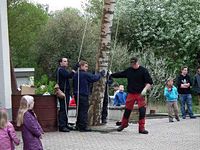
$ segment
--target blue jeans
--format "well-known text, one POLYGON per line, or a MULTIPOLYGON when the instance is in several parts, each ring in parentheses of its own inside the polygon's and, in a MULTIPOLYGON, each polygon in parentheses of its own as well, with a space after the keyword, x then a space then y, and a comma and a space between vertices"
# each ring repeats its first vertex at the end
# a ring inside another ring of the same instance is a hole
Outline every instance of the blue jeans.
POLYGON ((191 94, 180 94, 179 97, 180 95, 181 109, 182 117, 186 117, 185 106, 186 103, 187 105, 187 107, 189 115, 191 118, 193 116, 192 107, 192 98, 191 94))

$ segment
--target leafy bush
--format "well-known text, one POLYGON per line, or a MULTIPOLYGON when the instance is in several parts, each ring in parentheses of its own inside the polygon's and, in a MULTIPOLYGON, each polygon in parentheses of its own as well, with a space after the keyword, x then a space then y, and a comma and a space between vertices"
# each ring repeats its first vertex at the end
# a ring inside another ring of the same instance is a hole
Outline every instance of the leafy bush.
POLYGON ((36 94, 54 94, 54 91, 55 81, 49 81, 48 76, 46 75, 42 75, 40 80, 35 82, 37 83, 35 84, 36 86, 36 92, 35 90, 36 94))
POLYGON ((153 80, 153 86, 152 90, 151 90, 149 95, 149 99, 153 101, 164 101, 164 97, 163 93, 165 84, 167 78, 171 77, 175 79, 176 78, 176 74, 177 70, 173 70, 169 69, 167 63, 167 59, 162 57, 156 57, 154 53, 149 50, 150 51, 140 52, 136 52, 135 55, 138 56, 139 59, 142 65, 142 66, 146 67, 151 75, 151 76, 153 80))
MULTIPOLYGON (((133 56, 135 56, 139 58, 139 63, 143 66, 147 68, 152 78, 154 83, 152 88, 149 94, 149 99, 153 101, 164 101, 163 91, 164 89, 166 79, 170 77, 176 78, 176 76, 177 70, 173 69, 175 70, 170 69, 167 64, 167 59, 164 57, 156 57, 152 50, 142 51, 128 52, 128 50, 126 46, 122 46, 119 44, 113 52, 112 69, 110 69, 114 72, 116 72, 124 70, 130 66, 129 64, 130 60, 133 56)), ((125 80, 123 79, 114 79, 119 83, 125 85, 126 88, 127 84, 125 80)))

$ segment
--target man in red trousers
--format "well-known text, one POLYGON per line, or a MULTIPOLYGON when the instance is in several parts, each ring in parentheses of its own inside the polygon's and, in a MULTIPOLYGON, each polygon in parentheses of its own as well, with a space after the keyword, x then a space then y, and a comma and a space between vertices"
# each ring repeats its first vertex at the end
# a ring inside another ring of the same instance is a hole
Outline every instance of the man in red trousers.
POLYGON ((147 90, 148 90, 152 87, 151 86, 153 83, 152 79, 147 69, 139 65, 138 60, 136 57, 132 57, 134 58, 131 58, 131 66, 125 70, 124 71, 111 74, 111 78, 127 78, 128 84, 127 88, 128 92, 128 94, 126 100, 126 104, 125 111, 123 115, 122 122, 118 129, 116 130, 121 131, 128 126, 128 124, 129 118, 133 108, 135 101, 137 101, 139 109, 139 122, 138 120, 139 126, 139 133, 144 134, 148 134, 148 132, 149 131, 145 130, 145 124, 146 106, 145 97, 147 90))

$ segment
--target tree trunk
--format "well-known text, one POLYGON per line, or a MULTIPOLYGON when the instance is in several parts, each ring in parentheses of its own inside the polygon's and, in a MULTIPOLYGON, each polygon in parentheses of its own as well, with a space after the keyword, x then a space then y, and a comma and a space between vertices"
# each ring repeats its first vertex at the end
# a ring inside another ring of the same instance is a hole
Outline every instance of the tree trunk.
MULTIPOLYGON (((111 32, 113 16, 114 14, 115 0, 104 0, 103 14, 102 18, 101 31, 101 39, 98 54, 97 53, 96 71, 99 71, 106 70, 107 73, 109 61, 109 56, 111 48, 111 32)), ((105 77, 99 81, 95 83, 93 87, 93 91, 90 99, 89 118, 89 124, 92 125, 99 125, 100 123, 101 116, 101 112, 104 94, 105 88, 105 77)))

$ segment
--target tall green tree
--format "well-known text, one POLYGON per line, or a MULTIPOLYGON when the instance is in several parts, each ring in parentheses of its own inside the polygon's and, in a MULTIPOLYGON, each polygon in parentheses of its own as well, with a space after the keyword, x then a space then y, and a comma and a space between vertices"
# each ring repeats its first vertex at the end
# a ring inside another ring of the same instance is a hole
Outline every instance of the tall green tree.
POLYGON ((170 67, 178 67, 178 68, 182 65, 186 64, 192 67, 197 63, 197 55, 200 51, 200 25, 199 27, 200 19, 199 21, 200 15, 199 11, 200 9, 200 1, 196 0, 188 1, 181 1, 175 0, 171 1, 167 0, 143 1, 138 0, 132 1, 122 1, 118 2, 118 5, 123 5, 123 10, 119 15, 120 19, 119 36, 119 40, 125 44, 128 44, 131 51, 142 50, 148 50, 148 47, 155 52, 156 56, 165 56, 168 60, 170 67))
POLYGON ((103 12, 102 13, 103 8, 104 0, 88 0, 89 5, 86 5, 85 11, 90 14, 91 20, 92 18, 93 23, 95 23, 99 24, 99 23, 101 20, 103 12))
POLYGON ((44 26, 47 22, 48 18, 49 18, 47 13, 43 8, 42 6, 29 3, 23 0, 19 1, 10 1, 8 8, 8 16, 9 32, 9 36, 11 53, 11 57, 13 61, 14 67, 36 67, 37 51, 35 48, 36 41, 41 30, 42 26, 44 26))
MULTIPOLYGON (((198 0, 183 1, 175 0, 156 0, 152 1, 138 0, 128 0, 124 1, 120 0, 117 0, 116 7, 116 11, 114 19, 114 24, 113 26, 116 30, 117 23, 119 18, 119 24, 118 41, 122 42, 123 45, 128 45, 129 51, 141 51, 145 50, 147 51, 151 49, 156 54, 155 57, 159 57, 162 56, 166 57, 169 67, 167 68, 179 68, 183 65, 189 65, 191 69, 197 65, 200 53, 200 25, 200 12, 199 14, 200 7, 200 1, 198 0)), ((97 5, 101 6, 100 4, 102 0, 90 0, 90 10, 95 10, 91 13, 98 19, 100 19, 97 5)))
MULTIPOLYGON (((70 67, 78 61, 78 57, 81 45, 82 37, 83 39, 84 28, 86 24, 86 17, 80 13, 77 9, 67 8, 62 11, 58 11, 53 13, 47 24, 43 29, 38 39, 37 46, 38 53, 39 55, 38 64, 41 64, 43 70, 46 74, 50 75, 54 72, 58 64, 58 59, 62 57, 67 57, 70 61, 70 67)), ((93 25, 89 19, 83 44, 83 47, 81 55, 81 59, 85 59, 89 62, 90 66, 89 70, 94 70, 95 62, 95 55, 97 50, 98 44, 98 36, 99 32, 95 24, 93 25)))

